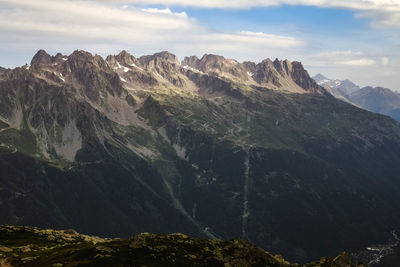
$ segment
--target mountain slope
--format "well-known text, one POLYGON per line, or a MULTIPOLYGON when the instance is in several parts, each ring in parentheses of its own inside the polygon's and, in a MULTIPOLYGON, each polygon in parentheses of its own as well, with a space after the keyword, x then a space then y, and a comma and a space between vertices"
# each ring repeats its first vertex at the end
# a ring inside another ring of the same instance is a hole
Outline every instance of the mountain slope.
POLYGON ((181 232, 195 236, 221 238, 243 237, 270 251, 283 253, 288 259, 305 262, 327 255, 336 255, 342 250, 356 250, 373 243, 384 241, 400 224, 400 182, 397 175, 400 169, 400 125, 389 118, 368 112, 336 99, 313 81, 299 62, 265 60, 257 64, 249 62, 242 63, 214 55, 185 58, 182 63, 173 55, 167 52, 136 58, 124 51, 105 60, 84 51, 76 51, 68 57, 60 54, 52 56, 40 50, 29 65, 0 73, 0 128, 1 213, 0 222, 48 227, 73 228, 85 233, 113 237, 142 232, 181 232))
POLYGON ((360 88, 360 87, 356 85, 348 79, 344 80, 333 80, 326 77, 321 74, 318 74, 312 78, 319 84, 319 85, 323 87, 330 93, 337 98, 347 102, 352 102, 348 100, 348 95, 361 89, 360 88))
POLYGON ((368 110, 378 113, 387 115, 393 118, 400 122, 400 94, 394 92, 389 89, 380 87, 364 87, 358 91, 352 93, 348 97, 352 102, 368 110))
MULTIPOLYGON (((54 230, 42 230, 30 227, 18 227, 6 225, 0 227, 0 262, 1 266, 37 266, 52 266, 77 265, 82 266, 86 265, 95 266, 300 266, 286 261, 279 255, 274 256, 267 252, 243 240, 237 239, 225 242, 214 240, 208 240, 194 239, 182 234, 175 234, 167 235, 143 233, 127 239, 105 239, 97 237, 81 235, 73 230, 58 231, 54 230)), ((338 256, 333 258, 323 258, 317 262, 310 263, 305 266, 333 266, 342 267, 352 266, 348 253, 342 253, 338 256)))
POLYGON ((371 87, 369 86, 361 88, 348 80, 341 81, 339 80, 332 80, 327 78, 320 74, 313 77, 316 82, 337 98, 363 108, 370 111, 390 116, 400 122, 400 94, 397 93, 389 89, 380 87, 371 87))

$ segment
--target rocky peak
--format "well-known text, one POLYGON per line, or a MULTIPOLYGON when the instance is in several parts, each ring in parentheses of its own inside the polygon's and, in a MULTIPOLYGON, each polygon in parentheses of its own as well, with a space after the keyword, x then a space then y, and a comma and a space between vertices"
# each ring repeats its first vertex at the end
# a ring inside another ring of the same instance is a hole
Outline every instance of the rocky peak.
POLYGON ((129 53, 127 51, 123 50, 116 56, 115 55, 115 59, 123 65, 127 66, 131 66, 136 65, 136 66, 140 65, 139 61, 133 56, 129 53))
POLYGON ((193 68, 197 67, 200 61, 200 59, 196 56, 192 56, 188 57, 185 57, 183 61, 182 60, 182 65, 185 66, 193 67, 193 68))
POLYGON ((104 70, 108 68, 108 67, 105 61, 101 56, 97 55, 93 56, 91 53, 84 51, 80 50, 76 50, 68 57, 68 61, 72 71, 77 69, 88 68, 96 67, 104 70))
POLYGON ((197 68, 200 70, 204 72, 210 72, 221 71, 223 67, 225 59, 223 56, 216 55, 210 54, 206 54, 199 60, 197 68))
POLYGON ((117 65, 117 63, 116 56, 114 55, 108 55, 106 58, 106 62, 107 62, 112 66, 117 65))
POLYGON ((138 59, 133 56, 129 53, 127 51, 123 50, 117 55, 111 55, 107 56, 106 60, 110 66, 111 67, 115 70, 115 69, 119 69, 124 68, 125 71, 128 67, 128 69, 132 69, 134 67, 138 67, 140 68, 142 66, 138 60, 138 59))
POLYGON ((305 90, 305 91, 316 94, 327 94, 327 92, 321 87, 310 77, 308 73, 304 68, 301 62, 294 61, 291 65, 292 65, 292 70, 290 73, 291 78, 294 82, 305 90))
POLYGON ((288 60, 284 60, 284 61, 276 59, 275 60, 273 63, 273 64, 275 68, 280 74, 281 76, 285 76, 290 75, 290 74, 292 70, 292 65, 290 61, 288 60))
POLYGON ((325 80, 329 80, 327 77, 319 73, 312 78, 318 83, 325 80))
POLYGON ((123 50, 115 57, 120 58, 125 58, 127 59, 132 57, 132 55, 125 50, 123 50))
POLYGON ((279 73, 277 72, 273 63, 268 57, 267 59, 265 59, 260 63, 256 65, 255 73, 253 76, 253 78, 257 83, 262 84, 271 84, 278 87, 282 87, 279 81, 279 73))
POLYGON ((242 63, 242 64, 248 72, 254 74, 256 70, 256 63, 250 61, 246 61, 242 63))
POLYGON ((166 51, 161 51, 163 52, 156 53, 152 55, 143 56, 138 59, 140 64, 146 71, 151 73, 151 75, 156 74, 152 77, 163 82, 164 83, 168 81, 169 82, 178 87, 184 87, 185 82, 184 81, 180 75, 182 75, 180 72, 180 62, 176 56, 166 51))
POLYGON ((171 64, 176 65, 180 65, 180 63, 178 59, 174 54, 170 53, 167 51, 161 51, 163 52, 156 53, 152 55, 143 56, 138 59, 140 63, 144 66, 152 65, 152 64, 156 65, 160 62, 168 63, 171 64))
POLYGON ((98 101, 101 94, 106 94, 106 92, 114 96, 119 96, 123 90, 118 75, 113 71, 102 57, 98 55, 93 56, 92 54, 84 51, 75 50, 68 58, 67 64, 74 78, 83 86, 84 94, 93 101, 98 101))
POLYGON ((65 56, 63 54, 59 53, 58 52, 54 58, 56 62, 57 61, 62 60, 65 56))
POLYGON ((347 79, 341 82, 341 89, 344 93, 348 95, 357 91, 361 89, 358 85, 355 84, 351 81, 347 79))
POLYGON ((48 54, 47 53, 45 50, 41 49, 35 54, 31 61, 31 65, 49 64, 53 62, 54 58, 48 54))
POLYGON ((164 51, 154 54, 154 57, 163 59, 171 62, 180 64, 180 63, 177 57, 173 54, 167 51, 164 51))
POLYGON ((93 54, 92 54, 89 52, 88 52, 81 50, 75 50, 69 57, 69 59, 79 58, 81 59, 90 61, 91 60, 94 58, 93 54))
POLYGON ((218 75, 229 76, 229 77, 246 81, 249 79, 249 75, 247 74, 247 70, 245 66, 233 59, 227 59, 222 56, 211 54, 205 54, 200 60, 196 57, 189 57, 185 58, 183 64, 188 66, 199 70, 206 73, 218 73, 218 75))
POLYGON ((300 93, 305 92, 313 94, 327 94, 327 92, 314 81, 309 75, 301 63, 296 61, 292 62, 288 60, 283 60, 275 59, 273 62, 269 59, 265 59, 260 63, 256 65, 256 70, 253 79, 258 83, 262 85, 269 86, 273 86, 287 90, 300 93))

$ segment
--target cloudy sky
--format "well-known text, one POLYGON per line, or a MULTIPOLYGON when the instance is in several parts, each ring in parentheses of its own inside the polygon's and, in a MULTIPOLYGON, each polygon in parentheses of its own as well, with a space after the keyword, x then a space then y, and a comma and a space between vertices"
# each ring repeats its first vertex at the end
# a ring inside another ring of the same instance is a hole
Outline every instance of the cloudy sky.
POLYGON ((102 55, 115 54, 124 49, 136 56, 167 50, 182 58, 187 55, 201 56, 205 53, 214 53, 242 61, 246 60, 259 61, 267 57, 302 61, 312 75, 319 72, 331 78, 343 79, 348 78, 361 85, 385 86, 400 91, 400 0, 196 0, 96 0, 0 0, 0 66, 13 68, 29 62, 36 51, 42 48, 52 55, 58 52, 69 54, 78 48, 102 55))

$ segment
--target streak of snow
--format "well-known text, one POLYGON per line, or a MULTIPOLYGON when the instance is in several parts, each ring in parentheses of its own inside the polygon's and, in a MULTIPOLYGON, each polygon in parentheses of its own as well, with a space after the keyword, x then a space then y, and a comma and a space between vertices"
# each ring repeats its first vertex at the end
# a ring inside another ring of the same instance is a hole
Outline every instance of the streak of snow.
POLYGON ((162 77, 157 71, 156 74, 156 75, 160 77, 162 79, 164 79, 163 75, 162 77))
POLYGON ((197 69, 190 67, 186 65, 182 67, 185 69, 188 69, 194 72, 199 72, 197 73, 205 74, 205 73, 197 69))
POLYGON ((143 71, 144 70, 136 65, 137 64, 132 63, 131 66, 143 71))
POLYGON ((62 73, 57 74, 56 72, 53 72, 56 76, 64 82, 65 82, 65 78, 64 80, 62 73))
POLYGON ((143 89, 136 89, 128 87, 126 87, 127 90, 134 91, 150 92, 151 92, 151 90, 143 89))

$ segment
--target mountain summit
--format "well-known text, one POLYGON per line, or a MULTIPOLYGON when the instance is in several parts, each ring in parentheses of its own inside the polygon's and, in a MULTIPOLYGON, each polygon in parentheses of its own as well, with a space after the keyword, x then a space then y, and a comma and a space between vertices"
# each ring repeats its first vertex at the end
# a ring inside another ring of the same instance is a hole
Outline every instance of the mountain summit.
POLYGON ((181 63, 173 54, 163 52, 136 58, 125 51, 105 58, 78 50, 69 55, 51 56, 40 50, 29 65, 0 71, 0 223, 5 223, 57 228, 73 228, 83 233, 113 237, 125 237, 142 232, 172 233, 179 232, 198 237, 225 239, 242 237, 274 253, 279 252, 290 260, 302 262, 311 261, 325 255, 336 255, 343 250, 355 251, 387 240, 400 224, 400 180, 400 124, 385 116, 372 113, 336 99, 314 81, 299 62, 266 59, 259 63, 241 62, 215 55, 205 55, 201 58, 187 57, 181 63))
POLYGON ((362 88, 347 79, 342 81, 338 80, 331 80, 319 74, 313 78, 330 93, 337 98, 353 104, 359 107, 361 107, 367 110, 390 116, 400 122, 400 94, 387 88, 366 86, 362 88))

